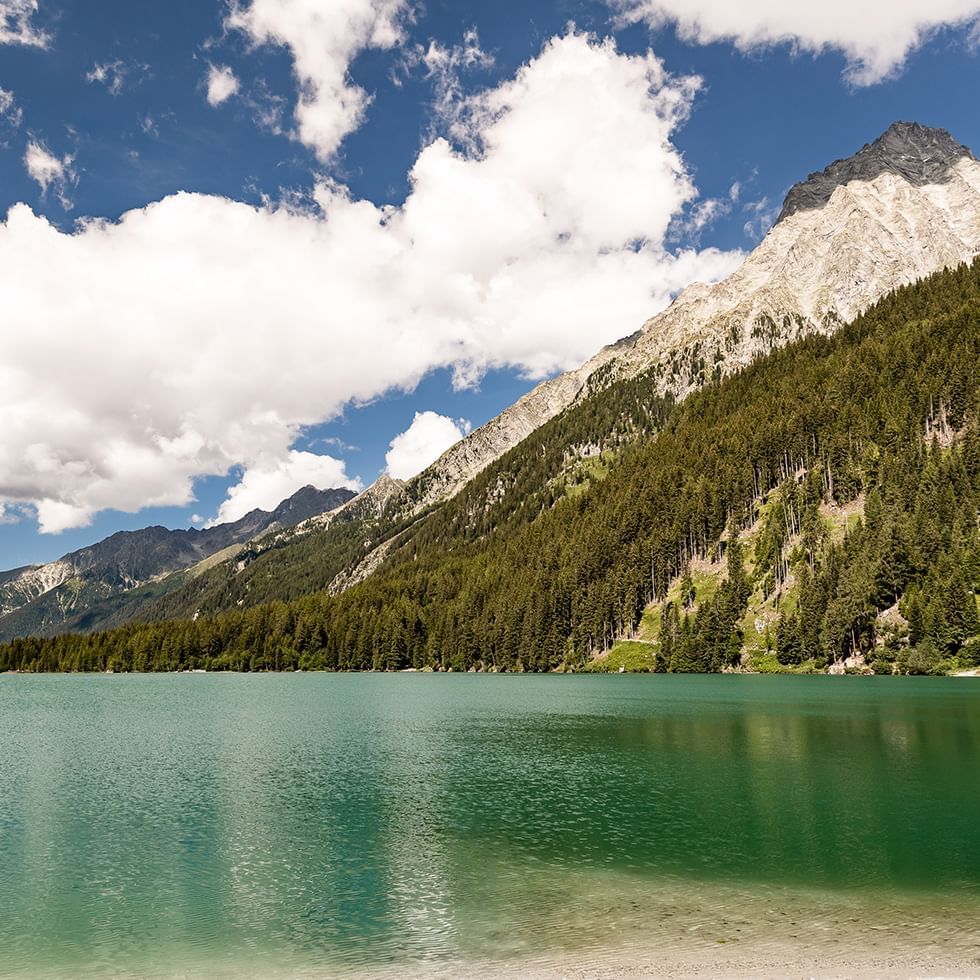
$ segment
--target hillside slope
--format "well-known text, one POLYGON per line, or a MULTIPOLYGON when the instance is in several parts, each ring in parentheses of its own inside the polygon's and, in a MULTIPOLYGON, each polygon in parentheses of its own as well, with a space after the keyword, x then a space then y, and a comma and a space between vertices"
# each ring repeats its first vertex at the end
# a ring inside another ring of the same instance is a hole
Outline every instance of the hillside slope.
POLYGON ((739 370, 759 355, 804 336, 831 333, 892 290, 973 258, 980 250, 980 165, 968 148, 955 141, 947 131, 900 121, 848 159, 837 161, 791 188, 776 224, 738 270, 715 285, 694 284, 680 294, 671 306, 645 323, 638 332, 602 350, 580 368, 544 382, 510 408, 454 446, 407 487, 407 510, 416 514, 452 496, 484 468, 551 418, 619 378, 654 372, 659 392, 680 398, 705 383, 739 370))
MULTIPOLYGON (((980 575, 980 261, 898 290, 833 337, 806 337, 672 406, 661 396, 656 371, 609 387, 623 433, 639 418, 643 432, 658 428, 658 437, 625 439, 598 453, 574 479, 555 480, 544 426, 470 484, 450 502, 404 530, 376 574, 338 596, 320 595, 189 621, 131 626, 100 636, 17 641, 0 649, 0 667, 26 669, 159 669, 404 668, 519 670, 582 669, 643 629, 644 610, 660 609, 660 636, 650 644, 652 669, 713 670, 751 666, 757 643, 745 630, 753 596, 786 595, 790 577, 811 577, 795 603, 773 604, 766 628, 776 662, 837 669, 856 654, 884 669, 937 670, 968 663, 977 655, 976 589, 980 575), (825 512, 857 501, 865 518, 846 523, 846 537, 835 534, 825 512), (701 563, 719 564, 726 566, 707 596, 692 584, 701 563), (895 610, 909 624, 905 633, 895 627, 895 610)), ((599 398, 569 411, 549 424, 587 430, 586 408, 602 416, 599 398)))

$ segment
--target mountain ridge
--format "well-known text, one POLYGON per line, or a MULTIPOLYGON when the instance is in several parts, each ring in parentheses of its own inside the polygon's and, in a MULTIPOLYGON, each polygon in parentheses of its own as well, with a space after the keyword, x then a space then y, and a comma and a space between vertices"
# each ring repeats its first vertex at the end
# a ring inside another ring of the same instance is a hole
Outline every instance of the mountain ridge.
POLYGON ((811 332, 830 333, 897 287, 973 258, 980 244, 980 167, 970 151, 943 130, 898 121, 872 143, 794 186, 787 195, 782 214, 760 244, 732 274, 714 285, 694 283, 636 332, 603 348, 578 368, 544 381, 499 415, 464 438, 405 486, 410 513, 418 513, 454 494, 486 466, 569 405, 620 376, 634 376, 662 364, 661 390, 682 396, 713 376, 715 363, 734 371, 765 351, 811 332), (819 269, 820 288, 808 285, 817 277, 809 266, 807 250, 839 239, 839 227, 850 220, 857 226, 819 269), (801 207, 802 187, 831 171, 836 182, 822 207, 801 207), (957 201, 932 200, 928 187, 951 189, 959 196, 957 201), (917 227, 906 232, 892 220, 900 209, 899 219, 918 213, 917 227), (825 221, 813 225, 813 213, 824 212, 825 221), (927 248, 909 246, 918 240, 929 243, 927 248), (706 371, 706 357, 716 360, 706 371))
POLYGON ((356 494, 344 488, 322 490, 306 485, 269 511, 254 509, 236 521, 204 528, 170 529, 155 524, 135 531, 119 531, 96 543, 68 553, 55 561, 0 573, 0 636, 9 635, 10 617, 19 612, 24 619, 26 608, 64 587, 72 594, 60 596, 42 616, 44 626, 58 625, 68 614, 81 611, 87 601, 80 598, 83 585, 99 593, 88 597, 92 601, 131 590, 168 574, 187 568, 217 552, 282 528, 287 528, 344 504, 356 494))

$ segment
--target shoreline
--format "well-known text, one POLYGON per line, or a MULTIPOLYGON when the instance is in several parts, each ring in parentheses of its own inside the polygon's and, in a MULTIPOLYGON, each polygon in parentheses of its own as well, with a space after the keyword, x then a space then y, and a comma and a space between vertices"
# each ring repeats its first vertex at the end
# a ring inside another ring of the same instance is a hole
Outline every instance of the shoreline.
MULTIPOLYGON (((457 964, 438 973, 409 971, 399 974, 413 980, 447 980, 451 977, 494 980, 614 980, 618 978, 692 978, 698 980, 723 977, 735 980, 776 980, 814 978, 861 980, 935 977, 980 978, 980 960, 963 960, 944 956, 924 957, 859 951, 821 958, 802 956, 783 959, 763 952, 731 955, 727 948, 718 955, 638 955, 621 957, 613 956, 594 962, 557 961, 550 964, 528 962, 506 966, 485 963, 470 966, 457 964)), ((380 975, 375 980, 388 980, 396 974, 380 975)))
MULTIPOLYGON (((853 937, 819 936, 815 930, 804 942, 787 944, 784 939, 750 941, 743 944, 705 941, 698 945, 660 949, 630 945, 616 949, 566 950, 530 956, 424 959, 374 965, 355 962, 316 966, 234 963, 221 958, 190 964, 175 955, 167 967, 142 966, 110 971, 117 980, 306 980, 341 980, 355 977, 359 980, 617 980, 621 978, 665 978, 755 980, 801 980, 812 978, 860 980, 941 977, 980 980, 980 943, 972 953, 904 947, 902 942, 892 946, 886 933, 879 942, 854 942, 853 937)), ((6 972, 10 980, 54 980, 66 974, 61 968, 6 972)), ((69 972, 80 980, 93 980, 104 973, 86 964, 75 963, 69 972)))
POLYGON ((447 676, 566 677, 833 677, 891 679, 900 678, 933 679, 948 677, 963 677, 980 678, 980 667, 940 674, 876 674, 872 672, 856 671, 848 673, 834 671, 754 670, 679 671, 629 670, 572 670, 565 668, 549 670, 437 670, 430 668, 402 667, 397 670, 334 670, 300 667, 282 670, 239 670, 209 669, 205 667, 183 667, 178 670, 0 670, 0 677, 169 677, 191 674, 225 674, 243 677, 268 675, 289 676, 296 674, 326 675, 331 674, 373 674, 392 677, 404 674, 447 676))
POLYGON ((635 677, 648 676, 671 677, 799 677, 872 678, 878 680, 910 679, 931 680, 950 678, 980 678, 980 668, 943 674, 892 674, 809 672, 782 671, 778 672, 748 670, 703 672, 607 671, 573 670, 525 671, 477 670, 461 671, 406 668, 395 670, 326 670, 316 669, 260 670, 251 671, 196 668, 168 671, 26 671, 14 670, 0 671, 0 677, 77 676, 99 677, 114 676, 143 676, 226 675, 232 676, 355 675, 397 676, 402 675, 449 676, 568 677, 635 677))

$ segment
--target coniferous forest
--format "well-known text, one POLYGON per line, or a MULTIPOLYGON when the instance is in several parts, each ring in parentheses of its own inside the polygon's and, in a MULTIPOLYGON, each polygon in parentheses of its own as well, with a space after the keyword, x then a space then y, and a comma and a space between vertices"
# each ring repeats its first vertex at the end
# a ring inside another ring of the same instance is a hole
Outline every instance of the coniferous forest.
POLYGON ((236 601, 223 607, 219 589, 193 610, 169 597, 152 610, 161 618, 97 634, 18 639, 0 648, 0 669, 34 671, 404 669, 537 671, 593 668, 625 642, 640 646, 645 670, 708 671, 744 668, 815 670, 858 663, 876 673, 938 673, 980 662, 977 589, 980 584, 980 261, 900 289, 832 337, 813 336, 771 353, 735 375, 714 381, 677 405, 657 395, 657 374, 611 382, 535 433, 473 481, 452 500, 413 523, 388 529, 388 552, 376 573, 336 596, 322 590, 341 562, 356 556, 358 535, 348 528, 325 555, 322 574, 303 573, 316 592, 302 596, 289 568, 266 578, 259 605, 236 601))

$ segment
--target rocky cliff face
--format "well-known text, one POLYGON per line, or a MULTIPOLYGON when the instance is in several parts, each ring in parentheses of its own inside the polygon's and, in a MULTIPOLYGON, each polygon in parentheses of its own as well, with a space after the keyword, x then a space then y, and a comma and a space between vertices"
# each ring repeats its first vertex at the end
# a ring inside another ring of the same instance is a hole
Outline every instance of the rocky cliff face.
POLYGON ((712 287, 696 285, 686 290, 670 308, 646 324, 631 346, 615 361, 614 374, 632 376, 654 368, 658 373, 658 388, 682 396, 709 379, 714 368, 724 375, 743 366, 760 354, 806 334, 830 332, 849 321, 887 293, 937 271, 972 259, 980 246, 980 162, 964 156, 947 170, 942 181, 919 186, 890 171, 869 180, 856 180, 836 188, 823 208, 796 211, 778 222, 736 273, 712 287))
POLYGON ((483 469, 575 401, 615 380, 654 371, 660 391, 682 397, 712 378, 735 371, 763 353, 810 333, 833 331, 897 287, 972 258, 980 249, 980 163, 946 132, 908 123, 899 123, 847 160, 838 161, 791 189, 776 225, 736 272, 716 285, 695 284, 683 292, 669 308, 646 323, 636 334, 602 350, 581 368, 544 382, 496 418, 454 446, 405 487, 410 508, 415 513, 452 496, 483 469))
POLYGON ((583 392, 590 377, 601 364, 614 358, 621 345, 606 348, 577 370, 564 373, 539 385, 499 415, 446 451, 435 463, 407 483, 406 489, 411 508, 416 513, 452 496, 487 466, 567 407, 583 392))
POLYGON ((892 173, 916 187, 946 183, 954 165, 962 159, 972 157, 969 149, 955 141, 946 130, 928 128, 916 123, 896 122, 880 137, 849 158, 836 161, 822 171, 811 174, 807 179, 793 186, 787 195, 776 224, 799 211, 822 207, 829 202, 835 189, 855 181, 869 182, 886 173, 892 173))

